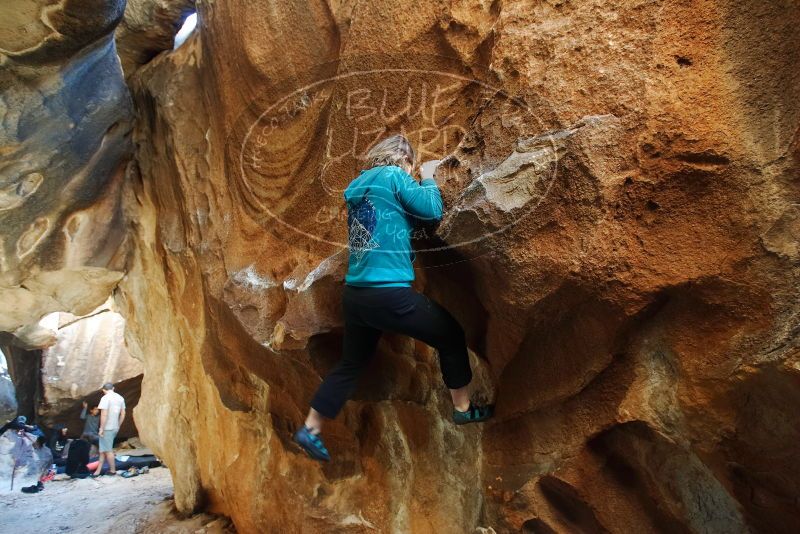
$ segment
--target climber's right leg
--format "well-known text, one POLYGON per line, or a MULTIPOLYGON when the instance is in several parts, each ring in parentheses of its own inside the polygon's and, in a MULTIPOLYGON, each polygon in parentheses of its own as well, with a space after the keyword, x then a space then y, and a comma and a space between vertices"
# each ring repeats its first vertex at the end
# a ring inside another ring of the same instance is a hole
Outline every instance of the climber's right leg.
POLYGON ((330 458, 328 452, 319 436, 323 422, 323 418, 334 419, 355 389, 359 377, 371 359, 381 334, 380 330, 358 324, 353 317, 345 326, 343 345, 343 357, 325 378, 312 399, 311 406, 303 427, 296 432, 294 438, 312 458, 327 462, 330 458))
MULTIPOLYGON (((311 412, 315 411, 326 418, 334 419, 354 391, 359 377, 373 356, 382 331, 351 322, 345 325, 343 344, 343 357, 325 378, 321 384, 311 402, 311 412)), ((310 413, 311 417, 306 422, 315 426, 311 428, 318 432, 321 419, 310 413)))

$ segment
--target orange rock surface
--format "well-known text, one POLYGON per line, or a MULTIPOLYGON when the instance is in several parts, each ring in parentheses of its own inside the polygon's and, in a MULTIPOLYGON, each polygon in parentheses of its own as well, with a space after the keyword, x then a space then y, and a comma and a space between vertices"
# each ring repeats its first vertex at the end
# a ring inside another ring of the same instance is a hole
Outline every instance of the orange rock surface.
MULTIPOLYGON (((207 509, 230 516, 239 532, 793 532, 798 521, 800 358, 798 331, 800 118, 800 7, 787 1, 623 1, 283 2, 198 2, 200 27, 184 45, 127 74, 135 112, 133 158, 118 186, 126 251, 114 298, 127 323, 127 350, 145 363, 141 401, 133 413, 142 438, 172 469, 179 511, 207 509), (433 350, 406 338, 386 334, 356 396, 324 433, 334 461, 322 466, 303 456, 290 440, 321 378, 340 356, 341 324, 339 306, 346 238, 341 191, 361 168, 360 155, 376 138, 402 129, 425 159, 444 159, 437 174, 447 209, 442 223, 417 235, 417 286, 451 310, 468 332, 477 395, 496 401, 497 418, 481 427, 455 427, 433 350)), ((4 315, 3 330, 25 332, 27 314, 4 315)))

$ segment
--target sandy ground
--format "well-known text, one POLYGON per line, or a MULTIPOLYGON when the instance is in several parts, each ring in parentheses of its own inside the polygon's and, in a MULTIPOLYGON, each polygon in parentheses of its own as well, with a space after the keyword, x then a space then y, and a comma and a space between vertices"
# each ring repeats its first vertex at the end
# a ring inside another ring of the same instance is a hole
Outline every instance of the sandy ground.
POLYGON ((128 479, 106 476, 95 479, 72 480, 56 480, 46 483, 43 491, 36 494, 13 493, 0 495, 0 530, 13 534, 42 533, 104 533, 109 532, 131 534, 181 533, 226 534, 234 532, 228 520, 203 514, 180 520, 175 514, 171 498, 173 493, 171 477, 167 468, 152 468, 149 473, 128 479))

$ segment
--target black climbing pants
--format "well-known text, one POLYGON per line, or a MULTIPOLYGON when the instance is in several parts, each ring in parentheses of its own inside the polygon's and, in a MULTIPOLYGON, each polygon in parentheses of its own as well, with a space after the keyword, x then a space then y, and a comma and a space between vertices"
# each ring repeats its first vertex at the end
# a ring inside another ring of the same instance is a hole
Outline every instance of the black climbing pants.
POLYGON ((437 349, 444 382, 449 389, 457 389, 468 385, 472 378, 464 332, 458 322, 445 308, 409 287, 360 287, 346 285, 343 294, 343 306, 345 325, 343 344, 343 357, 323 381, 311 402, 311 406, 325 417, 334 419, 354 390, 359 377, 373 356, 378 341, 383 331, 395 332, 415 338, 437 349))

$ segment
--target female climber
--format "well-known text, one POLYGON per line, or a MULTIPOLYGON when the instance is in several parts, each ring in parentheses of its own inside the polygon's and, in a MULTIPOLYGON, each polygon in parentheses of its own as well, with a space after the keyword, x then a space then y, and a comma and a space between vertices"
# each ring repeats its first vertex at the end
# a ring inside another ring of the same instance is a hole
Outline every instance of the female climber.
POLYGON ((320 436, 324 418, 334 419, 353 392, 358 378, 372 357, 382 332, 389 331, 411 336, 437 349, 443 380, 450 392, 454 406, 452 418, 456 425, 483 421, 492 416, 492 406, 475 405, 469 400, 468 386, 472 378, 464 332, 458 322, 445 308, 412 289, 414 253, 411 248, 411 235, 416 222, 441 220, 442 214, 442 199, 431 169, 425 171, 419 184, 411 175, 415 167, 415 153, 408 140, 402 135, 394 135, 376 144, 367 153, 367 167, 346 188, 344 195, 348 210, 349 260, 343 294, 344 330, 342 358, 321 383, 313 399, 304 425, 294 435, 294 439, 314 460, 329 461, 330 456, 320 436))

